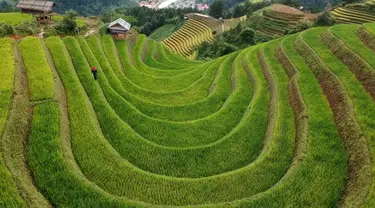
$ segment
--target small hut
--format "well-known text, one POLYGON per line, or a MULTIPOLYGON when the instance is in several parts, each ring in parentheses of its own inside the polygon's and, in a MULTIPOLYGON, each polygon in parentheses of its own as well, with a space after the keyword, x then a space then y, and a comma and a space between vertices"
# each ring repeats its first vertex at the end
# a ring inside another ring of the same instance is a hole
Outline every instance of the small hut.
POLYGON ((17 3, 16 7, 21 10, 22 13, 26 13, 34 15, 39 22, 41 22, 48 23, 53 21, 51 19, 54 13, 52 12, 53 8, 57 5, 54 2, 41 0, 21 0, 17 3))
POLYGON ((121 18, 118 19, 110 23, 108 27, 110 33, 117 39, 124 39, 128 37, 128 34, 131 27, 131 24, 127 22, 121 18))

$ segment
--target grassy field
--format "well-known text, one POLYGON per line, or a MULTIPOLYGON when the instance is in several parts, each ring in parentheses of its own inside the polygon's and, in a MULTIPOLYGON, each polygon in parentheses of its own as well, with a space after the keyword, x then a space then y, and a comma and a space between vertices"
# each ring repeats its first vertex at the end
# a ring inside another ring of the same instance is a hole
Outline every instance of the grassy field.
MULTIPOLYGON (((87 25, 85 19, 81 18, 77 18, 76 21, 78 27, 83 27, 87 25)), ((52 20, 56 23, 58 23, 62 21, 63 17, 64 16, 58 15, 54 15, 53 17, 52 15, 52 20)))
POLYGON ((162 41, 172 34, 176 29, 176 26, 172 24, 166 24, 159 28, 151 34, 148 38, 152 39, 156 41, 162 41))
MULTIPOLYGON (((23 22, 23 21, 27 21, 34 20, 33 16, 28 14, 25 14, 17 12, 13 12, 9 13, 0 13, 0 23, 5 23, 13 25, 17 25, 23 22)), ((80 17, 76 20, 78 27, 84 27, 88 24, 86 24, 86 20, 83 18, 80 17)), ((61 20, 62 22, 63 16, 61 15, 54 15, 53 17, 52 15, 52 19, 55 23, 59 23, 61 20)))
POLYGON ((21 23, 22 21, 33 20, 33 18, 32 16, 28 14, 24 14, 16 12, 12 13, 0 13, 0 24, 1 22, 13 25, 17 25, 21 23))
POLYGON ((179 207, 231 208, 238 207, 375 207, 375 64, 373 58, 375 51, 375 24, 365 25, 338 25, 331 27, 318 27, 261 44, 206 62, 191 60, 173 53, 164 44, 140 35, 135 41, 115 40, 111 36, 71 37, 50 37, 45 40, 30 36, 18 42, 0 38, 0 77, 0 131, 1 135, 0 164, 0 207, 50 206, 63 207, 179 207), (98 79, 94 80, 91 70, 92 65, 98 69, 98 79), (19 133, 25 132, 25 140, 19 140, 19 133))

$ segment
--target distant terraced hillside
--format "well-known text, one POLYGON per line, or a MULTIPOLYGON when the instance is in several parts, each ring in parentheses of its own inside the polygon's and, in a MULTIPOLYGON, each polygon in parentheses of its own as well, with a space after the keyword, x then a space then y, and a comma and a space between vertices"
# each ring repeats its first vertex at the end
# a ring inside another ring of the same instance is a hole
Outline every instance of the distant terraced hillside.
POLYGON ((0 39, 0 132, 1 138, 0 177, 0 207, 94 207, 117 208, 142 207, 155 208, 188 207, 192 208, 283 207, 358 207, 373 208, 375 204, 375 69, 375 24, 353 25, 316 28, 258 45, 209 61, 193 61, 174 54, 162 44, 141 35, 135 41, 113 40, 111 36, 73 37, 51 37, 45 40, 30 36, 18 42, 8 39, 0 39), (92 65, 98 69, 98 80, 94 80, 91 70, 92 65))
MULTIPOLYGON (((361 24, 371 22, 375 22, 375 13, 372 13, 365 9, 361 7, 356 7, 348 5, 347 7, 341 7, 334 9, 331 13, 332 17, 333 16, 337 23, 348 23, 361 24)), ((375 5, 375 1, 370 1, 365 4, 370 4, 374 3, 375 5)))
POLYGON ((174 52, 182 56, 188 57, 192 57, 194 52, 194 47, 206 41, 211 42, 214 38, 213 33, 219 33, 233 28, 237 26, 241 21, 245 21, 246 17, 235 18, 221 21, 209 16, 200 14, 187 14, 188 20, 180 29, 175 32, 169 37, 162 42, 169 48, 174 52))
POLYGON ((299 22, 304 21, 313 21, 317 18, 317 14, 313 14, 305 13, 295 8, 280 4, 273 4, 270 8, 264 9, 262 13, 264 18, 267 20, 263 27, 260 31, 264 34, 270 36, 280 36, 284 35, 286 30, 293 30, 297 26, 299 22))

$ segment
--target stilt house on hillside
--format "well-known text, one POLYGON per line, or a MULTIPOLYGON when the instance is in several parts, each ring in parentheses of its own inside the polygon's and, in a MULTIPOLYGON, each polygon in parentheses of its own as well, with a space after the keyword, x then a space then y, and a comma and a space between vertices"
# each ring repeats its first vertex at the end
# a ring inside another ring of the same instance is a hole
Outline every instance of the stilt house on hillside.
POLYGON ((118 19, 110 23, 108 27, 110 33, 117 39, 125 39, 128 37, 131 26, 132 25, 121 18, 118 19))
POLYGON ((53 21, 51 19, 53 15, 54 14, 52 10, 56 5, 54 2, 41 0, 21 0, 17 3, 16 7, 21 10, 22 13, 26 13, 34 15, 39 22, 48 23, 53 21))

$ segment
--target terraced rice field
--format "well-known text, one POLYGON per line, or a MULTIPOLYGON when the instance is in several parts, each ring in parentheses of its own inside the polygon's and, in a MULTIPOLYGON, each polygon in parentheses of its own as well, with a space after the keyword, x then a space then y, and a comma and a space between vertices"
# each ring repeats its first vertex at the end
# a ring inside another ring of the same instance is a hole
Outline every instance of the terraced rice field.
POLYGON ((336 21, 336 22, 340 23, 344 23, 361 24, 371 22, 375 22, 375 14, 373 13, 367 12, 363 10, 354 8, 350 8, 340 7, 331 12, 332 15, 336 21))
POLYGON ((231 29, 236 27, 237 25, 246 20, 246 16, 242 17, 225 20, 222 22, 212 17, 204 15, 198 14, 187 14, 188 20, 182 27, 167 38, 163 42, 164 45, 177 54, 188 58, 193 59, 195 55, 194 52, 194 48, 204 42, 209 42, 214 39, 213 32, 220 33, 231 29))
POLYGON ((211 42, 213 39, 212 28, 204 21, 200 18, 189 18, 187 22, 178 30, 171 35, 163 41, 163 44, 173 51, 179 55, 183 56, 188 57, 192 55, 194 51, 193 52, 194 47, 206 41, 211 42))
POLYGON ((23 22, 24 21, 28 21, 33 20, 33 19, 32 15, 20 13, 18 12, 11 12, 7 13, 0 13, 0 23, 5 23, 13 25, 17 25, 23 22))
POLYGON ((271 37, 276 36, 283 36, 286 30, 290 30, 294 29, 301 20, 308 19, 315 19, 318 17, 313 14, 308 14, 301 11, 292 7, 280 4, 273 4, 270 8, 263 10, 263 17, 267 20, 260 31, 262 33, 266 35, 271 37))
POLYGON ((208 62, 200 62, 183 58, 171 52, 159 43, 140 35, 135 42, 114 39, 110 36, 84 38, 80 37, 51 37, 46 40, 30 37, 16 43, 8 39, 0 39, 0 78, 0 130, 1 134, 0 181, 0 207, 248 207, 375 207, 375 72, 375 23, 362 27, 355 25, 340 25, 329 28, 315 28, 298 34, 251 47, 208 62), (93 65, 98 69, 98 80, 94 80, 90 70, 93 65))

